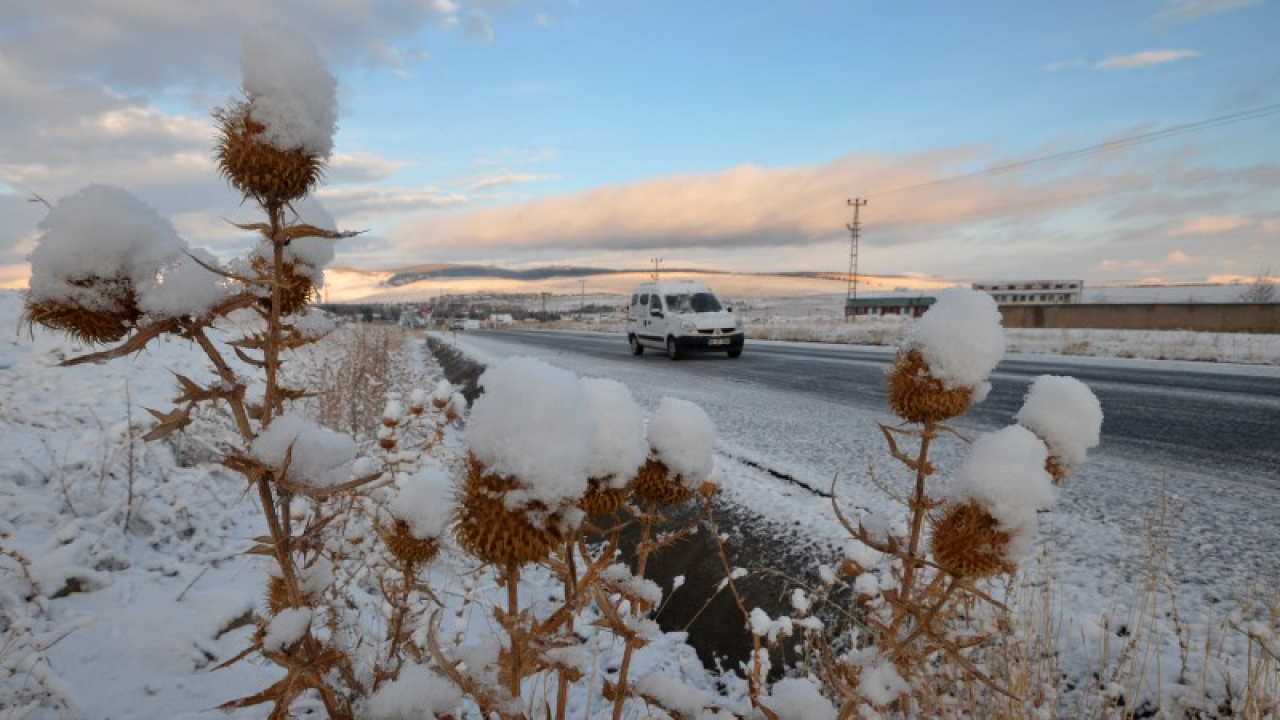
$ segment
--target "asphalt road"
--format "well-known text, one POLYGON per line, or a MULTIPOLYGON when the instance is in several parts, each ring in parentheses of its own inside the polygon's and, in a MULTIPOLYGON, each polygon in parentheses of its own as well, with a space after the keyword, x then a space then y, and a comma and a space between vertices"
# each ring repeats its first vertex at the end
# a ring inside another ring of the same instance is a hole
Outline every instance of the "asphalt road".
MULTIPOLYGON (((1195 467, 1268 488, 1280 489, 1280 374, 1204 364, 1024 355, 1004 359, 992 374, 993 393, 964 417, 966 423, 986 430, 1007 424, 1016 412, 1031 381, 1040 374, 1069 375, 1088 384, 1104 407, 1103 435, 1109 448, 1141 461, 1171 467, 1195 467)), ((893 357, 892 349, 849 346, 750 342, 741 358, 730 360, 722 354, 694 355, 672 363, 662 354, 648 349, 642 357, 632 356, 623 337, 610 334, 528 331, 485 333, 506 342, 543 347, 554 352, 592 358, 603 366, 615 363, 663 367, 662 377, 674 384, 697 383, 700 379, 723 381, 728 373, 737 382, 758 385, 797 396, 874 409, 884 408, 884 374, 893 357)))

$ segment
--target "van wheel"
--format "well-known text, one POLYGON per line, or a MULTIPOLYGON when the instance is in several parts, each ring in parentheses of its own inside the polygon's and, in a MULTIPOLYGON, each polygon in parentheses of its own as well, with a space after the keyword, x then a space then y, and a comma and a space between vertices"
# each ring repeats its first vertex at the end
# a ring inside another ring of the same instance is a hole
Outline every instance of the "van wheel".
POLYGON ((726 351, 729 358, 736 358, 740 357, 742 353, 742 349, 734 349, 726 351))
POLYGON ((629 340, 632 355, 637 356, 643 355, 644 347, 639 343, 638 338, 634 335, 630 335, 629 340))
POLYGON ((673 361, 677 360, 681 357, 678 345, 673 337, 668 337, 667 340, 666 347, 667 357, 673 361))

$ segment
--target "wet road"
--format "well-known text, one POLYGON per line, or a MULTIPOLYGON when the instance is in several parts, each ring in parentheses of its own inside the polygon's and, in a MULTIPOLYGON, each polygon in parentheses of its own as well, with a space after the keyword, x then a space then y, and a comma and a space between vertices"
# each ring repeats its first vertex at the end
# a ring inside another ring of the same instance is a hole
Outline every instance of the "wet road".
MULTIPOLYGON (((992 375, 993 393, 963 418, 965 425, 985 430, 1009 423, 1030 383, 1038 374, 1069 375, 1086 383, 1100 399, 1105 412, 1103 434, 1110 449, 1147 463, 1205 469, 1251 484, 1280 490, 1280 374, 1275 369, 1133 360, 1020 355, 1004 359, 992 375)), ((528 331, 485 332, 486 338, 538 347, 555 353, 591 358, 602 368, 613 365, 662 369, 661 376, 677 386, 707 381, 742 383, 877 411, 884 408, 884 374, 893 359, 893 349, 831 345, 750 342, 741 358, 730 360, 720 354, 692 356, 673 363, 652 349, 634 358, 622 337, 608 334, 528 331)))

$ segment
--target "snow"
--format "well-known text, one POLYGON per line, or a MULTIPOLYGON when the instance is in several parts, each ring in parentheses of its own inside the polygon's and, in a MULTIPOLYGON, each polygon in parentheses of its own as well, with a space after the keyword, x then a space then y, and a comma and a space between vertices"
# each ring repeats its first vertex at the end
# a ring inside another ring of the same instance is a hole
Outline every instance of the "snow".
POLYGON ((601 573, 601 578, 611 585, 620 590, 630 599, 635 599, 653 606, 658 605, 662 599, 662 592, 659 586, 650 579, 634 577, 629 567, 621 563, 617 563, 604 569, 601 573))
POLYGON ((1005 354, 1005 342, 1000 314, 993 298, 985 292, 955 287, 938 294, 938 300, 912 328, 902 346, 903 351, 917 349, 928 365, 930 375, 941 382, 946 389, 969 388, 973 390, 973 402, 982 402, 990 388, 987 378, 1005 354))
POLYGON ((265 650, 278 652, 301 639, 309 627, 313 618, 313 609, 306 607, 298 608, 285 608, 272 618, 263 639, 262 643, 265 650))
POLYGON ((138 296, 138 308, 159 318, 202 313, 228 294, 221 277, 196 264, 186 253, 190 252, 202 261, 216 265, 208 253, 190 250, 169 221, 131 193, 115 186, 94 184, 58 201, 40 223, 41 232, 31 256, 30 298, 34 301, 60 301, 97 311, 121 311, 115 298, 101 282, 86 285, 86 281, 128 280, 138 296))
POLYGON ((337 122, 336 80, 328 70, 315 45, 305 36, 289 28, 274 24, 265 26, 245 37, 242 51, 243 89, 252 107, 252 118, 265 126, 263 139, 277 149, 285 151, 298 149, 327 159, 331 155, 337 122))
POLYGON ((293 483, 315 488, 327 488, 353 479, 352 463, 356 460, 356 442, 348 435, 321 426, 300 412, 290 412, 275 419, 271 424, 252 444, 251 456, 277 471, 282 471, 288 458, 287 478, 293 483))
POLYGON ((672 397, 662 399, 649 422, 647 432, 650 446, 657 457, 690 488, 697 488, 711 473, 714 461, 712 454, 715 437, 715 427, 705 410, 692 402, 672 397))
POLYGON ((892 663, 884 659, 880 659, 874 664, 863 668, 859 681, 858 687, 862 694, 873 704, 879 706, 887 706, 894 702, 900 695, 909 689, 907 684, 892 663))
POLYGON ((397 482, 398 492, 390 507, 392 514, 407 523, 413 536, 420 539, 438 538, 443 536, 454 506, 453 497, 453 480, 445 470, 433 465, 422 468, 417 472, 397 482))
POLYGON ((410 664, 402 669, 399 678, 386 683, 375 692, 364 705, 360 716, 373 720, 415 720, 419 718, 450 714, 462 704, 462 694, 460 690, 428 668, 418 664, 410 664))
POLYGON ((598 378, 582 378, 582 384, 590 414, 596 424, 592 455, 588 463, 587 472, 590 477, 608 479, 610 487, 621 487, 631 480, 646 460, 648 449, 645 439, 644 418, 629 389, 617 381, 598 378))
POLYGON ((474 404, 466 427, 465 440, 472 454, 485 465, 489 472, 518 479, 520 487, 508 493, 507 502, 513 508, 537 502, 552 510, 575 502, 587 491, 588 465, 592 457, 595 427, 581 382, 576 375, 532 358, 512 358, 501 362, 486 370, 479 380, 485 392, 474 404))
POLYGON ((807 678, 785 678, 774 684, 764 701, 765 705, 778 714, 779 720, 834 720, 838 714, 836 709, 829 700, 822 696, 819 688, 807 678))
MULTIPOLYGON (((174 391, 171 368, 208 383, 197 348, 176 337, 156 341, 147 352, 100 366, 55 367, 86 348, 39 330, 0 338, 0 546, 30 559, 33 587, 8 556, 0 557, 0 612, 9 620, 0 668, 0 706, 30 720, 91 717, 216 719, 218 704, 256 692, 281 676, 270 664, 246 662, 209 672, 249 644, 269 562, 243 553, 264 531, 253 493, 244 494, 242 479, 197 456, 233 434, 211 418, 200 417, 190 436, 147 445, 136 439, 151 424, 141 407, 167 408, 174 391), (137 459, 132 518, 125 524, 128 454, 137 459)), ((1058 661, 1064 674, 1087 688, 1104 640, 1117 648, 1119 628, 1144 601, 1141 581, 1149 572, 1141 538, 1152 509, 1170 503, 1169 562, 1175 566, 1176 610, 1193 647, 1203 642, 1243 590, 1275 575, 1276 491, 1232 473, 1148 463, 1106 443, 1106 436, 1063 488, 1058 506, 1039 516, 1042 529, 1025 561, 1027 578, 1051 571, 1056 615, 1062 624, 1058 661)), ((801 546, 813 559, 812 570, 835 582, 835 572, 821 565, 840 561, 848 536, 831 515, 831 501, 755 467, 782 468, 800 483, 827 490, 834 478, 842 507, 878 511, 886 527, 897 521, 863 475, 869 465, 892 480, 878 460, 885 452, 874 424, 887 415, 796 396, 729 375, 679 376, 669 364, 607 363, 552 350, 541 356, 574 373, 615 378, 628 386, 643 414, 673 395, 700 406, 716 426, 709 454, 727 479, 718 500, 754 510, 778 547, 801 546)), ((638 684, 671 702, 700 703, 716 685, 677 637, 644 627, 655 639, 635 667, 638 684)), ((447 714, 456 707, 457 689, 427 669, 412 665, 359 709, 360 717, 417 717, 428 708, 447 714)), ((783 717, 831 717, 818 694, 797 678, 773 685, 769 697, 783 717)), ((493 630, 479 615, 465 618, 451 605, 447 632, 466 635, 469 661, 482 663, 497 656, 498 646, 480 647, 493 630)), ((482 598, 497 585, 440 561, 445 598, 482 598)), ((1153 644, 1151 666, 1163 694, 1177 692, 1178 636, 1153 644)), ((457 341, 467 352, 497 364, 515 347, 488 333, 473 333, 457 341)), ((398 477, 386 498, 420 508, 440 490, 412 489, 415 473, 398 477)), ((585 662, 617 662, 604 632, 583 624, 585 662)), ((610 717, 597 685, 594 696, 575 694, 568 717, 610 717)), ((309 595, 341 582, 324 559, 302 573, 309 595)), ((1264 617, 1242 617, 1233 638, 1250 631, 1275 647, 1276 627, 1264 617)), ((1120 353, 1160 352, 1143 333, 1106 341, 1120 353)), ((1215 370, 1280 381, 1280 367, 1217 364, 1215 370)), ((1073 363, 1153 367, 1169 372, 1189 363, 1074 358, 1073 363)), ((23 301, 18 293, 0 293, 0 324, 16 325, 23 301)), ((520 597, 552 597, 557 583, 531 572, 520 597)), ((964 459, 964 442, 938 446, 937 461, 944 474, 964 459)), ((873 666, 862 670, 868 682, 890 694, 893 679, 873 666)), ((1254 338, 1255 356, 1276 357, 1280 338, 1254 338)), ((1238 644, 1221 651, 1234 672, 1246 656, 1238 644)), ((1164 628, 1175 595, 1160 594, 1155 603, 1164 628)), ((719 692, 741 711, 742 687, 729 683, 719 692)), ((1079 689, 1061 701, 1066 716, 1082 702, 1079 689)), ((263 716, 262 707, 229 714, 237 720, 263 716)), ((1276 479, 1274 470, 1263 468, 1261 481, 1276 479)), ((1070 424, 1076 444, 1087 434, 1070 424)), ((1275 403, 1266 393, 1249 402, 1275 403)))
POLYGON ((1045 440, 1052 455, 1060 459, 1067 468, 1074 467, 1084 461, 1087 451, 1099 444, 1103 419, 1103 410, 1096 396, 1083 382, 1071 377, 1045 375, 1036 378, 1029 389, 1022 407, 1016 416, 1017 422, 1045 440))
POLYGON ((973 443, 969 453, 956 470, 956 476, 949 489, 949 499, 956 503, 976 502, 983 507, 998 521, 999 529, 1012 535, 1005 551, 1006 559, 1016 563, 1028 554, 1038 526, 1037 512, 1051 508, 1056 501, 1057 494, 1051 477, 1045 468, 1048 451, 1043 441, 1024 427, 1013 425, 982 436, 973 443))
POLYGON ((230 294, 230 286, 220 277, 203 266, 219 268, 218 260, 209 252, 199 249, 188 249, 184 254, 175 256, 159 267, 153 282, 142 286, 143 290, 139 297, 139 310, 156 318, 204 315, 230 294))

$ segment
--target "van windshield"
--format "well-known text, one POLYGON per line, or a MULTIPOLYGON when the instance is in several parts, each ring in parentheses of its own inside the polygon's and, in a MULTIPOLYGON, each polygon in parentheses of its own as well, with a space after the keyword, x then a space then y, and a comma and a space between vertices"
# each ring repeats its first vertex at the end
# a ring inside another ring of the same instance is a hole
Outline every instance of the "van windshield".
POLYGON ((722 306, 716 297, 710 293, 701 292, 699 293, 689 293, 666 295, 665 299, 668 310, 674 313, 681 314, 711 312, 717 312, 722 310, 722 306))

